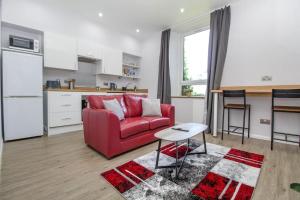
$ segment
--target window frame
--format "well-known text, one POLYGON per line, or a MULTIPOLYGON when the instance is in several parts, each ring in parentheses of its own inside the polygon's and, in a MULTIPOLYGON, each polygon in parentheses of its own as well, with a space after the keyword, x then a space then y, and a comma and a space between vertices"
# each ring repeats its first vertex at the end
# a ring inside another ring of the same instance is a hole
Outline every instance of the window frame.
MULTIPOLYGON (((184 60, 185 56, 184 51, 184 38, 191 35, 196 34, 200 32, 206 31, 210 29, 210 26, 204 26, 206 27, 201 27, 203 28, 192 30, 194 31, 186 32, 186 33, 182 35, 182 65, 180 73, 180 92, 181 96, 185 96, 186 95, 182 95, 182 87, 185 86, 202 85, 207 85, 207 79, 191 80, 184 81, 183 79, 184 65, 184 60)), ((206 95, 192 95, 192 97, 203 97, 206 95)))

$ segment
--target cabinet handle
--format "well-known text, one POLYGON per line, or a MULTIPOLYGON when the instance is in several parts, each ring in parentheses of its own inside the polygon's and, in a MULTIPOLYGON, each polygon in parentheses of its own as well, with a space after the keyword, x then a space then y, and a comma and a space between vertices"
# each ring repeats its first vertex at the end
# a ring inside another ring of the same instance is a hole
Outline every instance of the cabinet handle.
POLYGON ((68 107, 73 105, 70 104, 65 104, 60 106, 64 107, 68 107))
POLYGON ((71 118, 64 118, 61 120, 71 120, 71 118))

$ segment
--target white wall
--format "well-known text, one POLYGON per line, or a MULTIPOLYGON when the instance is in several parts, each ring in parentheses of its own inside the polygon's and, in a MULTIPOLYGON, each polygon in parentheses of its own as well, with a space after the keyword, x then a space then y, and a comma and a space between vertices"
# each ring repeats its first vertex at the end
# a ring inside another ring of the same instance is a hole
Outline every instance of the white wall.
MULTIPOLYGON (((3 0, 3 13, 2 11, 3 21, 44 31, 53 32, 70 36, 80 39, 88 40, 106 46, 119 49, 125 52, 137 55, 141 55, 141 42, 135 38, 117 31, 109 29, 103 26, 97 21, 93 22, 81 16, 59 7, 59 5, 46 5, 43 1, 33 0, 3 0)), ((115 77, 109 77, 109 79, 116 82, 120 82, 120 87, 126 83, 133 81, 127 80, 120 80, 115 77)), ((106 81, 106 77, 97 76, 97 82, 103 82, 102 79, 106 81)), ((67 77, 68 73, 64 73, 66 76, 61 79, 68 79, 72 77, 67 77)))
MULTIPOLYGON (((299 10, 300 6, 300 0, 244 0, 236 2, 232 6, 232 13, 227 56, 222 79, 222 86, 259 85, 273 85, 296 84, 300 84, 300 36, 300 28, 299 24, 300 16, 299 10), (265 75, 273 76, 273 80, 268 82, 262 82, 261 77, 265 75)), ((252 97, 247 100, 252 105, 251 128, 251 132, 252 136, 266 139, 270 139, 270 126, 260 124, 259 119, 271 119, 271 97, 252 97)), ((299 133, 300 127, 300 115, 278 114, 275 121, 277 128, 288 132, 299 133)), ((242 117, 237 114, 233 114, 233 123, 237 123, 242 117)), ((300 105, 300 102, 287 101, 281 103, 296 104, 300 105)))
POLYGON ((267 84, 272 85, 281 84, 299 84, 300 62, 300 25, 299 27, 300 14, 299 10, 300 6, 300 0, 244 0, 239 1, 232 5, 232 12, 231 23, 227 56, 222 81, 222 86, 241 85, 263 85, 267 84), (261 77, 265 75, 270 75, 274 78, 272 82, 262 82, 261 77))
MULTIPOLYGON (((157 96, 158 70, 159 66, 160 42, 161 38, 161 32, 158 32, 151 37, 146 40, 142 45, 142 63, 141 76, 142 78, 138 85, 142 88, 149 88, 149 96, 152 98, 156 98, 157 96)), ((172 96, 176 96, 180 95, 180 82, 182 74, 182 53, 183 49, 181 39, 182 41, 182 34, 172 31, 170 41, 170 67, 171 89, 172 96)), ((172 104, 175 105, 176 109, 175 113, 176 117, 176 122, 203 122, 204 99, 180 98, 172 98, 172 104)))
POLYGON ((184 123, 189 122, 194 122, 203 123, 204 121, 204 99, 202 98, 172 98, 172 104, 175 105, 175 114, 176 122, 184 123))
POLYGON ((181 94, 181 85, 180 83, 182 79, 183 75, 183 34, 179 33, 180 32, 171 31, 170 41, 169 54, 170 75, 171 85, 171 95, 174 96, 180 96, 181 94))
POLYGON ((139 83, 139 87, 142 88, 148 88, 149 92, 149 97, 153 98, 157 98, 157 93, 158 75, 160 47, 160 41, 161 33, 159 32, 153 35, 143 42, 142 47, 142 57, 141 66, 140 77, 142 77, 139 83))

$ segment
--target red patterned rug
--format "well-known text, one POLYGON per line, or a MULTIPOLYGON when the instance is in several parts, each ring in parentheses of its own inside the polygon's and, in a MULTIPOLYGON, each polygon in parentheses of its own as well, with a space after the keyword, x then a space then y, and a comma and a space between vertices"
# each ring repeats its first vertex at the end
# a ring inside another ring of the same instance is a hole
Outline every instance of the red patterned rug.
MULTIPOLYGON (((252 196, 258 180, 264 157, 264 156, 218 145, 207 143, 207 155, 190 155, 186 157, 184 164, 178 179, 174 179, 175 172, 169 169, 155 169, 156 151, 147 154, 101 174, 125 199, 132 200, 143 200, 141 199, 157 200, 161 199, 180 200, 186 199, 195 200, 249 200, 252 196)), ((163 147, 160 157, 159 165, 169 165, 175 163, 175 151, 174 144, 169 144, 163 147)), ((188 151, 192 152, 203 151, 204 147, 199 141, 192 140, 188 151)), ((187 146, 183 142, 179 149, 179 156, 183 159, 187 146)))

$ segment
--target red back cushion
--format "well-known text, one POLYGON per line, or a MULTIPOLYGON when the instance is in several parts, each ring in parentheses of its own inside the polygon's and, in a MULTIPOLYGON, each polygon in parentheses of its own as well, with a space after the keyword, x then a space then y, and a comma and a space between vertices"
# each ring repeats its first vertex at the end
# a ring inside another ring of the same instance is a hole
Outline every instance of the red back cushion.
POLYGON ((92 96, 88 96, 87 99, 89 103, 90 108, 95 109, 104 109, 103 99, 104 100, 110 100, 117 99, 121 106, 125 114, 126 114, 127 110, 125 105, 123 95, 90 95, 92 96))
POLYGON ((145 95, 141 95, 125 94, 124 97, 125 104, 127 109, 127 112, 125 112, 125 117, 134 117, 141 116, 142 114, 142 98, 148 97, 145 95))

